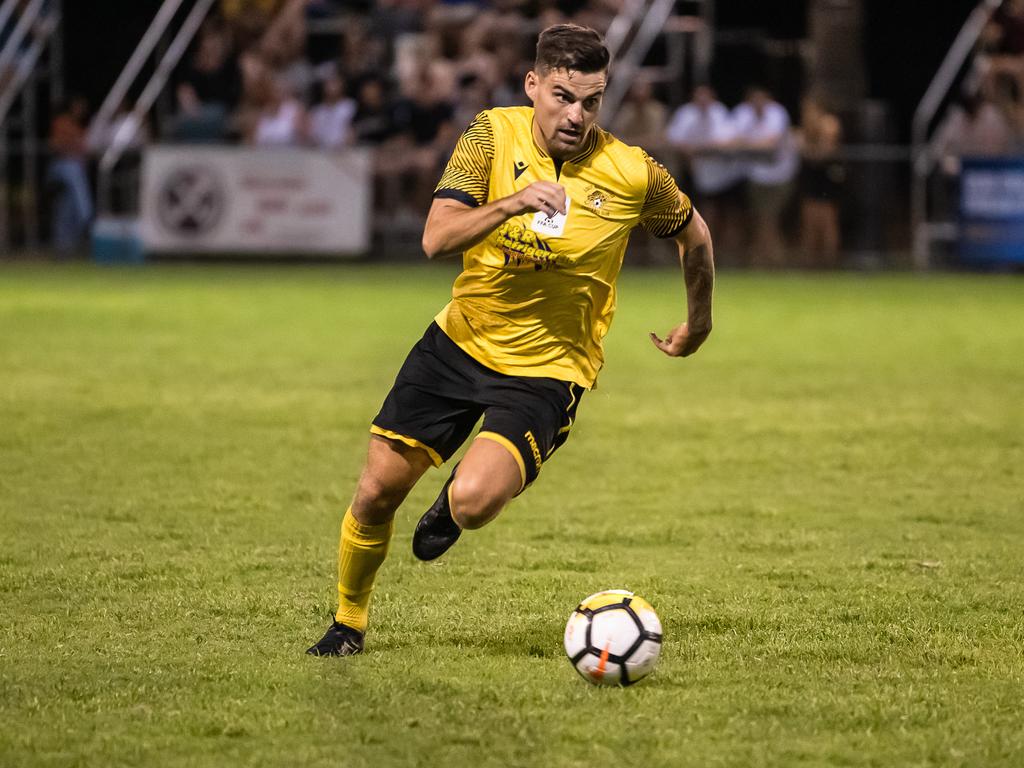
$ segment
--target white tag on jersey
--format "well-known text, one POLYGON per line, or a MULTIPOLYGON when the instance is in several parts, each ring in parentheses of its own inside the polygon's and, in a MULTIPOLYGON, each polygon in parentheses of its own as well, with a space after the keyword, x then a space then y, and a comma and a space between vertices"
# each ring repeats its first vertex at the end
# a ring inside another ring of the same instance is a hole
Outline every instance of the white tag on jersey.
POLYGON ((550 217, 543 212, 536 212, 531 224, 531 229, 539 234, 554 236, 562 236, 564 232, 571 201, 567 196, 565 201, 566 213, 564 214, 557 212, 550 217))

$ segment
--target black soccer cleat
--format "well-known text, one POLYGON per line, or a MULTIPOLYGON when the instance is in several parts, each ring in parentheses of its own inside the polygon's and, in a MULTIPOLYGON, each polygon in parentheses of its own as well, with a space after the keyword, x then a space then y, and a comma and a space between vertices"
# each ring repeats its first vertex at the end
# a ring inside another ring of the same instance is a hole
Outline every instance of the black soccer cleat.
POLYGON ((362 653, 364 648, 364 633, 357 630, 335 620, 320 640, 306 651, 307 654, 315 656, 347 656, 362 653))
POLYGON ((430 561, 442 556, 458 539, 462 531, 452 517, 448 494, 449 488, 455 477, 454 470, 433 504, 423 515, 417 523, 412 542, 413 553, 419 560, 430 561))

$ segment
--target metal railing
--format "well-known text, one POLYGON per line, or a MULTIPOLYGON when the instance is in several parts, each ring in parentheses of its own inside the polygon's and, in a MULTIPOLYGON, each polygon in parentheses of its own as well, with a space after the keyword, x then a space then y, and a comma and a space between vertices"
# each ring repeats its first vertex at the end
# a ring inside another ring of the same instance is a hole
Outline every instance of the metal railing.
POLYGON ((90 134, 94 136, 107 133, 112 119, 148 60, 155 50, 161 39, 170 26, 184 0, 164 0, 153 20, 105 98, 90 125, 90 134))
POLYGON ((12 127, 8 117, 19 96, 22 102, 21 139, 19 153, 22 159, 24 192, 21 207, 25 245, 35 247, 39 241, 38 193, 39 159, 43 152, 36 127, 37 95, 36 83, 41 75, 39 64, 45 50, 50 46, 49 76, 50 100, 55 101, 61 94, 59 32, 62 18, 60 0, 32 0, 19 9, 18 0, 6 0, 0 7, 0 29, 12 23, 10 34, 0 52, 0 71, 9 74, 0 88, 0 247, 6 250, 11 246, 10 206, 8 169, 12 152, 7 136, 12 127))
POLYGON ((30 0, 18 17, 10 36, 4 46, 0 51, 0 71, 7 69, 12 63, 39 19, 43 13, 46 0, 30 0))
POLYGON ((17 5, 18 0, 5 0, 0 6, 0 29, 4 28, 11 17, 17 5))
POLYGON ((935 163, 936 153, 933 140, 929 141, 929 132, 939 110, 957 81, 959 74, 995 10, 1002 4, 1002 0, 982 0, 970 14, 954 41, 916 109, 912 124, 912 161, 913 177, 911 191, 911 212, 914 237, 913 254, 915 268, 926 269, 930 266, 932 245, 936 242, 955 239, 957 232, 956 224, 948 221, 930 221, 928 214, 928 180, 935 163))
MULTIPOLYGON (((622 104, 644 61, 658 37, 670 33, 669 22, 675 11, 675 0, 628 0, 610 25, 605 37, 605 43, 614 60, 613 73, 603 98, 603 115, 614 116, 622 104)), ((696 47, 697 67, 705 72, 710 63, 711 45, 707 24, 700 24, 695 29, 703 30, 705 34, 699 35, 696 47)), ((681 82, 684 72, 672 72, 672 83, 681 82)), ((705 0, 704 7, 706 15, 712 13, 710 0, 705 0)), ((682 62, 677 62, 674 67, 682 69, 682 62)))
MULTIPOLYGON (((144 125, 146 116, 161 93, 216 0, 197 0, 181 25, 134 105, 132 120, 126 123, 124 133, 104 151, 99 162, 97 200, 99 213, 110 213, 113 189, 112 176, 117 164, 133 141, 140 127, 144 125)), ((129 61, 128 65, 104 102, 103 108, 109 107, 109 114, 104 113, 106 122, 98 125, 108 128, 110 119, 124 98, 156 43, 170 25, 182 0, 165 0, 153 23, 129 61)))
MULTIPOLYGON (((61 20, 60 10, 56 9, 38 20, 31 44, 22 54, 21 59, 17 64, 13 77, 0 92, 0 125, 6 120, 9 111, 20 93, 34 71, 44 49, 61 20)), ((0 54, 0 70, 3 70, 2 54, 0 54)))

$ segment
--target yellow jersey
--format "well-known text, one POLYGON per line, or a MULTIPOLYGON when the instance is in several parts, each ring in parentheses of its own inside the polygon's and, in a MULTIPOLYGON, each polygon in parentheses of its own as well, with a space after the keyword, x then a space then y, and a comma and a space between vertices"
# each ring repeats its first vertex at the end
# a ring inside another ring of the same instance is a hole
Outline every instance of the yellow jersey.
POLYGON ((553 181, 565 187, 567 212, 550 217, 535 211, 512 217, 463 254, 463 270, 454 283, 451 302, 435 317, 441 329, 462 349, 485 366, 508 375, 557 378, 591 388, 603 363, 602 341, 608 331, 616 305, 615 287, 630 231, 639 224, 658 237, 673 237, 690 222, 693 207, 667 171, 639 148, 626 145, 596 125, 592 127, 579 154, 558 164, 533 140, 533 107, 510 107, 482 111, 462 135, 436 189, 434 197, 451 198, 473 207, 506 197, 539 180, 553 181))

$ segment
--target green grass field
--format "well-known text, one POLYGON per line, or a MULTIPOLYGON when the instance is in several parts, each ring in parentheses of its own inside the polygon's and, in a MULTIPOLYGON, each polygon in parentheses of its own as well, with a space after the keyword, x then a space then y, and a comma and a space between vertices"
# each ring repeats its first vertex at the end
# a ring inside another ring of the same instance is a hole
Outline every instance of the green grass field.
POLYGON ((337 529, 365 452, 366 430, 405 354, 447 296, 453 268, 0 267, 0 766, 322 766, 1021 766, 1024 758, 1024 280, 981 276, 719 276, 715 332, 697 357, 670 361, 645 338, 683 319, 678 272, 626 271, 600 388, 584 397, 574 434, 536 484, 493 525, 468 535, 436 565, 416 562, 409 549, 412 526, 447 475, 432 471, 399 513, 397 533, 376 594, 367 654, 353 659, 314 659, 302 653, 324 631, 333 607, 337 529), (649 679, 630 689, 592 689, 573 672, 560 647, 564 622, 580 597, 621 586, 651 599, 667 630, 661 665, 649 679))

